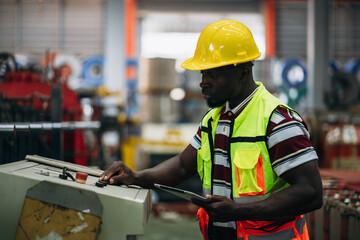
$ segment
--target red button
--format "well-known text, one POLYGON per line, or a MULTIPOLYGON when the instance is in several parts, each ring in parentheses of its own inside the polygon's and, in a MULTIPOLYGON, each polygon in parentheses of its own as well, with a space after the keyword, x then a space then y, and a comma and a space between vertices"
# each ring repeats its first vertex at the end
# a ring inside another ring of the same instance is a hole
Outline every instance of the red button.
POLYGON ((80 172, 76 172, 76 182, 83 183, 85 183, 87 179, 88 175, 88 174, 80 172))

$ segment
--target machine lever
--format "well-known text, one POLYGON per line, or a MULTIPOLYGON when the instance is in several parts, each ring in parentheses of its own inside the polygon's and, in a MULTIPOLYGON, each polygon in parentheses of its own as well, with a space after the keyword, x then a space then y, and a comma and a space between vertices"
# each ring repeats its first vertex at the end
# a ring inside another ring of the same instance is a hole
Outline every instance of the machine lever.
POLYGON ((63 170, 62 174, 59 174, 59 178, 66 180, 68 176, 69 177, 74 181, 75 181, 75 179, 70 173, 66 167, 64 167, 63 170))

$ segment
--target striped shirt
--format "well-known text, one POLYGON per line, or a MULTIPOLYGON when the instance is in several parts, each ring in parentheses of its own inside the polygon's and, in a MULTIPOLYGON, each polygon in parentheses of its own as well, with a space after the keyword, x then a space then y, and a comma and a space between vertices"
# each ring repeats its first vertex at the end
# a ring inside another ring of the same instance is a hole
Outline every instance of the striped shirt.
MULTIPOLYGON (((268 141, 268 149, 273 169, 278 176, 289 170, 306 162, 316 159, 317 155, 312 146, 309 134, 305 127, 306 125, 302 118, 297 114, 279 105, 270 118, 267 135, 268 141)), ((230 109, 228 103, 223 108, 220 113, 220 117, 216 131, 214 145, 213 182, 213 194, 225 196, 231 198, 232 181, 230 164, 227 157, 227 147, 230 130, 230 123, 238 116, 251 100, 257 89, 255 89, 243 102, 233 109, 230 109)), ((214 222, 214 227, 215 239, 236 239, 236 222, 225 222, 227 223, 214 222)), ((198 150, 201 146, 201 125, 196 134, 191 141, 191 145, 198 150)))

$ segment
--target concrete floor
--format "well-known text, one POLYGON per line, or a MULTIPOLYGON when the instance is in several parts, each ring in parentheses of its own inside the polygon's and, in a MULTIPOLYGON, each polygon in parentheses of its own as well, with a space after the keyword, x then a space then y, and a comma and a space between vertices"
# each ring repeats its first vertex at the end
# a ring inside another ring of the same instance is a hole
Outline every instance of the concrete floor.
POLYGON ((184 240, 182 239, 191 240, 198 240, 202 239, 202 235, 199 228, 196 214, 193 214, 193 212, 185 214, 183 212, 179 212, 179 210, 172 211, 168 209, 165 211, 158 212, 155 208, 151 214, 148 221, 143 239, 144 240, 184 240))
POLYGON ((185 216, 176 217, 176 219, 169 219, 158 217, 151 213, 148 224, 146 228, 143 240, 185 240, 183 239, 190 240, 198 240, 202 239, 202 235, 198 226, 198 222, 195 217, 191 217, 185 216))

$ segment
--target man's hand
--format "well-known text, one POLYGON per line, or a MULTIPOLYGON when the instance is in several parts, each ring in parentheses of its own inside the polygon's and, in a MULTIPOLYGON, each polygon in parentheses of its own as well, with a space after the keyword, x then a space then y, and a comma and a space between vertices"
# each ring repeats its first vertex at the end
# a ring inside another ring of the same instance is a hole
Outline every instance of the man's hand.
POLYGON ((162 162, 154 167, 134 172, 127 166, 121 161, 113 163, 108 169, 103 172, 99 178, 99 180, 109 180, 109 183, 118 185, 122 184, 129 185, 135 185, 140 186, 146 188, 154 188, 154 183, 164 184, 174 186, 191 177, 195 174, 197 169, 196 164, 197 150, 190 145, 182 151, 182 152, 175 156, 167 160, 162 162))
POLYGON ((134 183, 135 175, 133 171, 121 161, 117 161, 119 162, 114 162, 108 169, 103 172, 99 178, 99 181, 104 180, 109 180, 109 183, 112 184, 118 185, 122 184, 129 185, 134 183))
POLYGON ((194 203, 204 208, 207 213, 211 219, 212 221, 219 222, 225 222, 229 221, 236 220, 236 210, 238 206, 233 200, 224 196, 212 195, 207 195, 206 198, 207 202, 193 200, 193 204, 194 203))

